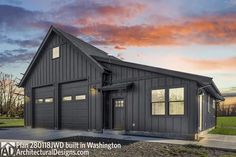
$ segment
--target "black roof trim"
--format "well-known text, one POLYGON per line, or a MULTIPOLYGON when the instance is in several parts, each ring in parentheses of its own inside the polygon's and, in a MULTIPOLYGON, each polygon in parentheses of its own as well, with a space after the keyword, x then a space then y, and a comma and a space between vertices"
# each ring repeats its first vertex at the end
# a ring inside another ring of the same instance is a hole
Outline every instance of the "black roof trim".
POLYGON ((176 77, 183 78, 190 80, 197 81, 200 86, 211 85, 210 87, 206 87, 207 91, 211 93, 214 97, 220 100, 224 100, 224 98, 222 97, 220 92, 213 81, 211 77, 210 77, 199 75, 188 73, 171 70, 162 68, 154 67, 149 66, 135 63, 128 62, 120 60, 116 60, 111 58, 110 59, 99 57, 95 56, 97 57, 94 57, 97 61, 120 65, 121 66, 125 66, 138 69, 144 70, 152 72, 159 73, 167 75, 176 77))
POLYGON ((181 78, 185 78, 191 80, 204 82, 208 82, 212 80, 212 78, 210 77, 199 75, 193 74, 171 70, 162 68, 154 67, 146 65, 139 64, 135 63, 128 62, 120 60, 115 60, 111 58, 110 59, 99 57, 95 56, 97 57, 94 57, 97 61, 111 63, 111 64, 115 64, 123 66, 125 66, 133 68, 140 69, 152 72, 161 73, 166 75, 179 77, 181 78))
POLYGON ((211 93, 211 95, 212 95, 217 99, 222 101, 225 100, 224 98, 218 89, 215 85, 215 83, 213 81, 213 80, 207 84, 204 84, 200 82, 201 83, 199 83, 201 87, 198 89, 200 90, 204 89, 202 90, 209 92, 207 93, 211 93))

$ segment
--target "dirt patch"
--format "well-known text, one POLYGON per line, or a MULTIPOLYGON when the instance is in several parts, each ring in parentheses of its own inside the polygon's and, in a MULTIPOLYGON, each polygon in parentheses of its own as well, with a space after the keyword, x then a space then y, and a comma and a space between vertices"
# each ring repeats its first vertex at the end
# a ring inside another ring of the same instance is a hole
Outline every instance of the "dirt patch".
POLYGON ((209 156, 210 157, 236 157, 236 152, 233 152, 216 149, 201 147, 202 146, 188 145, 184 145, 166 144, 150 142, 143 142, 133 141, 121 140, 102 138, 88 137, 84 137, 78 136, 80 137, 73 137, 56 140, 56 141, 69 142, 86 142, 103 143, 107 144, 112 143, 121 144, 122 148, 107 150, 109 149, 89 149, 89 156, 98 157, 114 157, 112 156, 119 157, 134 157, 132 156, 141 157, 153 156, 168 157, 205 157, 209 156))

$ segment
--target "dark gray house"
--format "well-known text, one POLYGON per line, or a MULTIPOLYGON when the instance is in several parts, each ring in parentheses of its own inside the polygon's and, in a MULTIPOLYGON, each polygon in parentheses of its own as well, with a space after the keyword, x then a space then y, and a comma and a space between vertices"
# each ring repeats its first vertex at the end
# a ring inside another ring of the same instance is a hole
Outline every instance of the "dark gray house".
POLYGON ((199 133, 215 126, 215 103, 223 99, 212 78, 143 65, 125 62, 115 57, 110 56, 103 51, 63 31, 52 26, 49 30, 23 77, 19 85, 25 89, 25 126, 35 128, 68 129, 72 129, 102 132, 108 130, 121 130, 128 134, 134 134, 191 139, 195 139, 199 133))

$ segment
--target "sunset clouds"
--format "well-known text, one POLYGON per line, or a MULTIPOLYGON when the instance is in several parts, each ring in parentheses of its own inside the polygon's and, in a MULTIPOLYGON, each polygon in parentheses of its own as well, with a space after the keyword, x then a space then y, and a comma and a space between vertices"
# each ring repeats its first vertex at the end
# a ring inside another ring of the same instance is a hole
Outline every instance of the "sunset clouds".
POLYGON ((120 1, 120 3, 97 3, 93 1, 85 2, 87 1, 74 1, 59 8, 55 8, 48 11, 31 11, 20 7, 5 5, 0 5, 0 23, 4 29, 8 30, 8 28, 20 30, 23 29, 40 29, 45 32, 50 25, 54 25, 79 36, 92 36, 91 43, 102 45, 138 46, 174 45, 197 44, 236 44, 236 12, 216 13, 215 14, 209 13, 208 14, 195 16, 183 15, 180 19, 178 13, 176 13, 177 18, 170 18, 169 15, 164 16, 162 12, 166 12, 162 9, 153 13, 147 14, 151 9, 150 4, 146 4, 142 2, 126 2, 120 1), (140 20, 139 17, 143 17, 140 20))
POLYGON ((194 67, 195 68, 204 70, 208 71, 212 70, 213 71, 236 71, 236 56, 234 57, 218 59, 196 59, 186 58, 182 58, 185 63, 186 61, 189 65, 194 67))
MULTIPOLYGON (((217 78, 219 86, 236 86, 236 83, 231 83, 236 77, 236 53, 233 46, 236 48, 236 5, 234 1, 230 0, 213 1, 209 0, 192 0, 194 1, 183 0, 179 1, 175 0, 151 0, 147 1, 137 0, 118 0, 114 1, 96 0, 72 0, 64 1, 54 0, 46 1, 17 0, 13 1, 0 1, 0 66, 7 70, 9 65, 15 65, 15 63, 21 63, 26 67, 32 58, 49 27, 53 25, 66 31, 122 59, 150 65, 212 76, 217 78), (219 81, 225 80, 226 84, 219 81), (187 48, 190 44, 193 48, 187 48), (214 49, 217 45, 220 49, 214 49)), ((16 68, 13 72, 17 75, 23 71, 16 68)))
POLYGON ((236 44, 236 15, 229 15, 227 16, 223 16, 216 18, 201 18, 193 19, 189 21, 185 21, 181 23, 174 24, 156 25, 140 25, 128 26, 106 25, 102 24, 100 25, 84 27, 80 28, 81 33, 95 37, 96 41, 91 41, 96 44, 109 45, 113 45, 117 44, 125 46, 145 46, 168 45, 174 45, 197 44, 236 44))
POLYGON ((135 4, 131 4, 128 6, 123 6, 119 5, 117 6, 107 5, 101 6, 101 5, 86 9, 78 19, 74 20, 74 24, 81 26, 85 26, 97 24, 121 24, 121 23, 131 19, 142 13, 145 9, 145 5, 136 3, 138 4, 133 3, 135 4))

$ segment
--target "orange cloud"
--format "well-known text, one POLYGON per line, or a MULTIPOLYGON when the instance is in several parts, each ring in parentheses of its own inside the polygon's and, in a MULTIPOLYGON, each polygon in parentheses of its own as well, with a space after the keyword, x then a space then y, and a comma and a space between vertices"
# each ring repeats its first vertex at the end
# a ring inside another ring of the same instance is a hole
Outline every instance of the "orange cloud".
POLYGON ((189 65, 194 67, 198 69, 207 70, 236 70, 236 57, 232 57, 230 58, 220 59, 216 60, 210 59, 206 60, 208 59, 201 60, 199 59, 197 60, 198 59, 183 58, 182 61, 189 63, 189 65))
POLYGON ((226 15, 228 16, 212 17, 205 17, 193 19, 180 23, 175 24, 155 25, 146 25, 124 26, 112 25, 104 24, 100 24, 93 26, 89 26, 81 28, 80 31, 86 35, 90 35, 98 39, 92 42, 96 44, 113 45, 134 46, 144 46, 167 45, 195 44, 232 44, 236 43, 236 15, 226 15))
POLYGON ((100 6, 88 12, 84 12, 82 17, 79 18, 74 21, 74 24, 79 25, 83 25, 83 26, 87 25, 100 24, 115 24, 122 23, 122 21, 129 20, 133 18, 137 15, 142 13, 145 9, 147 7, 143 4, 134 3, 136 4, 131 4, 128 6, 114 6, 108 5, 104 6, 100 6))

